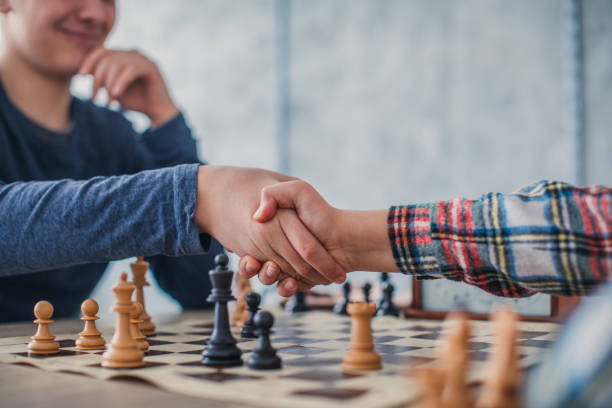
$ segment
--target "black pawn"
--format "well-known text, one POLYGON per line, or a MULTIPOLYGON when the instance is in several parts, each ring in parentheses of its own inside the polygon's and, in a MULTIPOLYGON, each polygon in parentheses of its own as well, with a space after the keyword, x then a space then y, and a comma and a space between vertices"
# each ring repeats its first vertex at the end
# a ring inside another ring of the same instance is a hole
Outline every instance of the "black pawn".
POLYGON ((351 288, 350 282, 346 281, 343 285, 342 290, 343 288, 343 299, 338 303, 334 306, 334 312, 341 315, 348 315, 347 308, 347 307, 349 303, 349 296, 351 288))
POLYGON ((372 285, 368 282, 366 282, 362 287, 362 289, 364 297, 364 301, 365 303, 369 303, 370 301, 370 294, 372 287, 372 285))
POLYGON ((252 355, 247 362, 248 367, 252 369, 259 370, 280 369, 282 365, 281 359, 276 355, 276 351, 270 344, 270 330, 274 322, 274 318, 272 314, 266 311, 261 311, 256 314, 254 321, 257 328, 257 333, 259 337, 259 342, 252 355))
POLYGON ((399 317, 399 311, 393 303, 392 299, 393 295, 394 287, 390 282, 385 282, 383 286, 383 294, 381 303, 377 313, 378 316, 394 316, 399 317))
POLYGON ((227 305, 228 301, 235 300, 231 293, 231 285, 233 276, 233 272, 227 268, 228 258, 226 254, 222 253, 215 257, 215 261, 216 265, 215 269, 209 271, 209 275, 213 288, 211 293, 206 300, 209 302, 215 302, 215 318, 213 332, 207 343, 206 347, 202 353, 203 357, 201 361, 205 366, 222 367, 238 366, 242 365, 241 350, 237 347, 236 342, 230 330, 229 317, 227 305))
POLYGON ((306 301, 306 293, 304 292, 296 292, 294 296, 293 297, 293 301, 289 309, 291 313, 307 312, 312 310, 311 309, 307 304, 306 301))
POLYGON ((246 295, 246 301, 250 314, 248 320, 244 324, 241 330, 241 338, 257 338, 256 332, 256 328, 254 323, 254 319, 259 307, 261 300, 261 296, 255 292, 251 292, 246 295))
POLYGON ((389 276, 387 272, 382 272, 380 276, 381 296, 378 301, 377 310, 377 316, 383 304, 384 298, 384 294, 383 289, 385 285, 389 280, 389 276))

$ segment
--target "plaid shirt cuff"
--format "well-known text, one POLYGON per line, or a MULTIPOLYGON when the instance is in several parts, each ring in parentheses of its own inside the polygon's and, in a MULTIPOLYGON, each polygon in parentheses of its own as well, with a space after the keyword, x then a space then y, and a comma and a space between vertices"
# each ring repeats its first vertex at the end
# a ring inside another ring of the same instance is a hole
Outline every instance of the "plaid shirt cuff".
POLYGON ((440 268, 434 253, 431 236, 431 225, 429 207, 420 205, 412 205, 408 206, 392 206, 389 210, 387 228, 394 259, 401 272, 414 275, 418 278, 428 278, 441 277, 440 268))
POLYGON ((457 250, 465 250, 466 244, 452 241, 457 237, 447 231, 440 231, 438 223, 432 223, 431 218, 437 214, 442 203, 401 206, 393 206, 389 209, 388 220, 388 233, 395 262, 402 273, 415 276, 418 280, 444 278, 468 283, 497 296, 512 297, 532 296, 535 292, 521 286, 494 268, 482 265, 478 268, 474 268, 474 260, 470 259, 471 267, 463 268, 457 260, 457 250))
POLYGON ((442 277, 468 283, 498 296, 521 297, 540 292, 556 295, 585 295, 612 277, 612 189, 603 186, 575 187, 565 183, 545 180, 525 187, 511 194, 489 193, 474 201, 461 198, 430 204, 390 207, 388 219, 388 232, 396 264, 401 271, 421 279, 442 277))

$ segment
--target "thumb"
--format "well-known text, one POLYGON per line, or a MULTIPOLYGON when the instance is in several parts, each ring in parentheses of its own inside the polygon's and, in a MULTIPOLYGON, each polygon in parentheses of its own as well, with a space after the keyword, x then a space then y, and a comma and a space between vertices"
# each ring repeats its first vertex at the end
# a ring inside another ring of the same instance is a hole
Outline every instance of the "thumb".
POLYGON ((276 201, 271 195, 267 193, 266 189, 264 188, 261 193, 260 203, 258 208, 254 214, 253 219, 258 222, 263 223, 268 221, 273 218, 276 212, 278 206, 276 201))
POLYGON ((309 186, 312 189, 306 182, 299 180, 291 180, 264 187, 261 192, 260 206, 252 217, 259 222, 265 222, 271 219, 276 212, 277 208, 294 209, 299 212, 300 204, 305 199, 304 195, 310 194, 309 186))

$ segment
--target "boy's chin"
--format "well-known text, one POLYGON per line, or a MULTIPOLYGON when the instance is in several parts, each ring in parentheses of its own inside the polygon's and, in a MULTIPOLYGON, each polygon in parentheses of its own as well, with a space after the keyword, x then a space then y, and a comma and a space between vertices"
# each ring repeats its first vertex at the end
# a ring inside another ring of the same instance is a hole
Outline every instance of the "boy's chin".
POLYGON ((57 58, 53 66, 53 75, 61 77, 71 77, 77 74, 87 54, 84 53, 80 55, 68 55, 57 58))
POLYGON ((70 79, 78 73, 80 67, 80 63, 73 63, 69 64, 63 63, 65 64, 54 64, 54 66, 48 70, 47 70, 46 74, 52 77, 59 79, 70 79))

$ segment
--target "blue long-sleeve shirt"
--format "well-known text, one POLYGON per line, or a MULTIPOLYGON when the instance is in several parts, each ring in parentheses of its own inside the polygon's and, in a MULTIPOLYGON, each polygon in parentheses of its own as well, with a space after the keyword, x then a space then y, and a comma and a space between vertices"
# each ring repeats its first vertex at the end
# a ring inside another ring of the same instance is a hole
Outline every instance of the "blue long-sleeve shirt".
POLYGON ((195 209, 198 160, 195 142, 182 115, 153 130, 138 135, 122 114, 73 97, 70 107, 71 127, 67 133, 58 133, 42 127, 28 118, 11 102, 0 84, 0 322, 32 319, 32 308, 36 301, 46 298, 55 306, 55 317, 76 315, 81 302, 89 295, 103 273, 108 261, 138 255, 147 255, 158 284, 185 307, 207 307, 206 297, 210 289, 207 271, 213 267, 213 256, 223 250, 218 243, 200 235, 193 219, 195 209))

